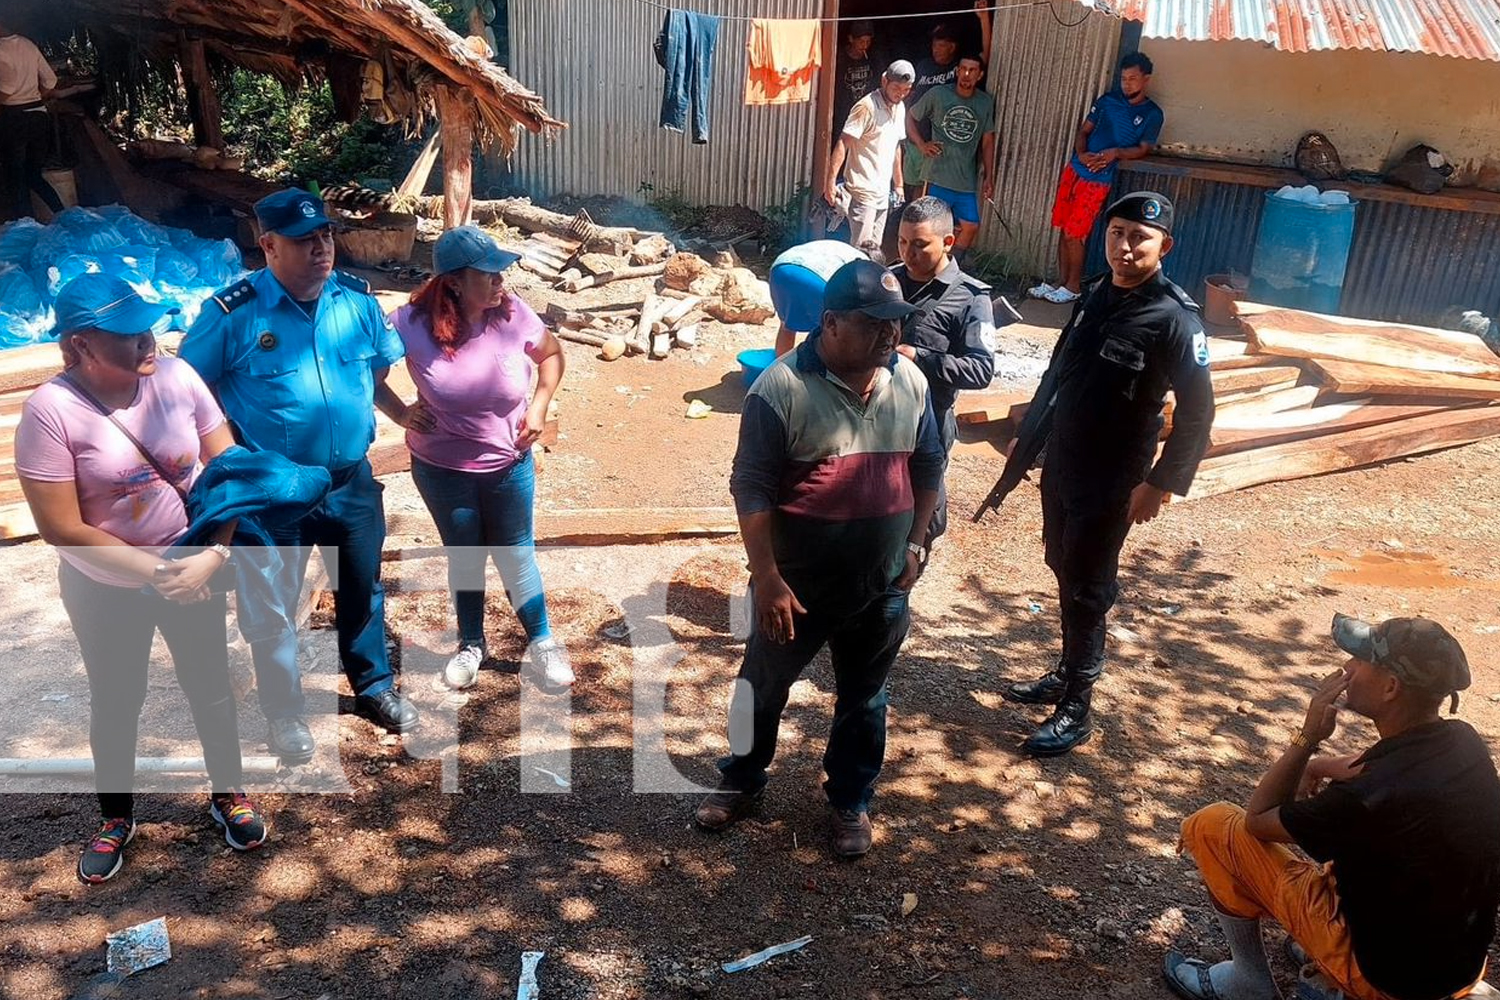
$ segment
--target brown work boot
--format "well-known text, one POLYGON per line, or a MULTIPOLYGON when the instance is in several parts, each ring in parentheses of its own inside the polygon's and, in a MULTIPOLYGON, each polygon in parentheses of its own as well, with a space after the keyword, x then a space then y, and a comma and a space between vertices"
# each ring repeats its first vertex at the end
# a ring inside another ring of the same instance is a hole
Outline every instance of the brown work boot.
POLYGON ((712 832, 723 831, 736 823, 750 813, 760 801, 763 792, 745 792, 721 784, 717 789, 702 800, 695 811, 695 821, 700 828, 712 832))
POLYGON ((841 858, 851 859, 860 857, 868 853, 872 844, 873 829, 867 811, 843 810, 830 807, 830 815, 832 846, 834 853, 841 858))

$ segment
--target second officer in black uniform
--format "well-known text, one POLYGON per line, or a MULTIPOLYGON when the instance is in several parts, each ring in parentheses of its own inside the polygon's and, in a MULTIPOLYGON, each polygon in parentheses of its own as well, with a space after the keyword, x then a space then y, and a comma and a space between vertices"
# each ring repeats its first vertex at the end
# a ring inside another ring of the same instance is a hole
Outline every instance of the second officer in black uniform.
POLYGON ((1107 209, 1106 250, 1110 273, 1089 283, 1060 339, 1007 467, 1007 478, 1016 481, 1046 444, 1041 484, 1045 557, 1058 582, 1063 651, 1055 669, 1036 680, 1010 685, 1004 697, 1017 703, 1057 705, 1053 713, 1022 747, 1033 756, 1058 756, 1092 736, 1091 692, 1104 666, 1106 616, 1116 599, 1119 553, 1130 527, 1153 519, 1171 494, 1186 495, 1207 445, 1214 409, 1207 341, 1197 305, 1161 272, 1161 261, 1172 248, 1173 205, 1154 191, 1124 196, 1107 209), (1176 398, 1172 431, 1157 459, 1165 393, 1171 388, 1176 398))

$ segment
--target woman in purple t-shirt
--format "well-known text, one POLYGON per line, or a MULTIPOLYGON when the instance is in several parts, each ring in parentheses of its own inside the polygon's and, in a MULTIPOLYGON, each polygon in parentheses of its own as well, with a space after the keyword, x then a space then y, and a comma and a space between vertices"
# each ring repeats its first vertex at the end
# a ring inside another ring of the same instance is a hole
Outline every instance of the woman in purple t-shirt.
POLYGON ((529 642, 524 670, 544 692, 565 692, 575 679, 565 650, 551 635, 542 583, 534 553, 533 519, 534 467, 530 449, 544 429, 547 409, 565 370, 561 346, 532 309, 505 288, 502 272, 519 259, 475 226, 446 231, 434 248, 435 277, 413 294, 411 304, 398 309, 391 318, 406 347, 406 363, 419 397, 409 407, 387 386, 377 391, 376 404, 407 432, 413 479, 437 526, 449 556, 448 576, 458 623, 458 649, 446 665, 443 679, 455 689, 473 686, 485 656, 484 615, 486 554, 493 559, 529 642), (528 401, 534 365, 537 375, 535 392, 528 401))
POLYGON ((201 553, 173 560, 161 555, 189 526, 183 497, 204 463, 233 445, 232 433, 207 387, 185 361, 157 356, 152 328, 169 310, 145 302, 119 277, 86 273, 62 288, 55 305, 65 372, 38 388, 26 401, 15 438, 15 464, 23 492, 43 540, 59 548, 61 599, 78 641, 90 691, 90 741, 103 824, 81 854, 76 873, 84 883, 102 883, 118 873, 135 830, 133 795, 139 717, 146 698, 152 641, 158 629, 164 637, 201 741, 212 790, 210 810, 232 848, 246 851, 265 842, 270 827, 241 789, 242 765, 235 704, 228 673, 225 596, 211 593, 208 582, 230 557, 231 521, 201 553))

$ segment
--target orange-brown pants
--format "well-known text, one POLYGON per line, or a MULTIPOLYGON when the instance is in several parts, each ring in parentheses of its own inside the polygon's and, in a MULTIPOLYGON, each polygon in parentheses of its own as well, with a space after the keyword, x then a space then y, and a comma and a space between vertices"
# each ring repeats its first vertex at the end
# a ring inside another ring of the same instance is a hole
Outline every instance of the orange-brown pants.
POLYGON ((1245 810, 1226 802, 1217 802, 1198 811, 1184 820, 1180 847, 1192 855, 1216 907, 1231 916, 1250 919, 1268 917, 1275 919, 1343 993, 1352 1000, 1392 1000, 1365 979, 1354 956, 1350 931, 1341 913, 1335 880, 1326 866, 1301 859, 1284 845, 1259 840, 1247 831, 1245 810))

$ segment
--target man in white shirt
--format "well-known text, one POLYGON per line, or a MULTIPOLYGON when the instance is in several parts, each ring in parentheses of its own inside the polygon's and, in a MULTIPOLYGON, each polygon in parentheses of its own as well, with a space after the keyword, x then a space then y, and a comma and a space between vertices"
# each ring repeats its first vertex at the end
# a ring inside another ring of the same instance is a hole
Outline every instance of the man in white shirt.
POLYGON ((850 244, 860 248, 882 244, 888 211, 894 201, 899 203, 902 184, 900 141, 905 135, 905 108, 903 103, 915 80, 915 69, 907 60, 896 60, 883 73, 880 87, 855 103, 843 125, 840 139, 831 159, 824 195, 829 204, 835 204, 838 196, 838 180, 841 169, 844 176, 844 187, 849 197, 850 244))
POLYGON ((44 99, 56 86, 56 77, 43 55, 32 41, 15 32, 12 26, 0 19, 0 134, 5 138, 0 144, 0 176, 15 219, 31 215, 30 194, 34 191, 54 213, 62 211, 63 205, 56 192, 42 175, 42 166, 49 146, 51 131, 44 99))

